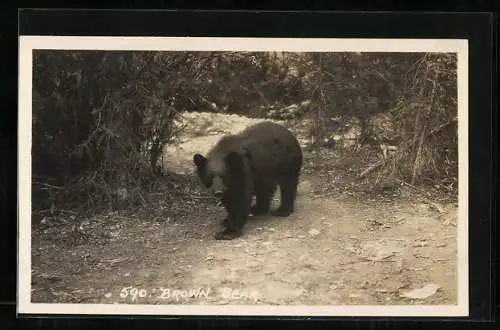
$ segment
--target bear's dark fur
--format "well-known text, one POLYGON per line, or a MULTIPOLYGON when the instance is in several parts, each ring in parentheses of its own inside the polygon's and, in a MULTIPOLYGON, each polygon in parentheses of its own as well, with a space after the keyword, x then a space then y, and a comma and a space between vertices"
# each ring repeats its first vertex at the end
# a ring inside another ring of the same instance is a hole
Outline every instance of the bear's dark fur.
POLYGON ((228 240, 240 236, 245 223, 250 212, 254 215, 261 215, 269 213, 270 203, 278 185, 281 193, 281 203, 278 209, 271 213, 276 216, 286 217, 293 213, 299 177, 303 161, 302 150, 297 140, 290 131, 281 125, 270 122, 262 122, 249 127, 239 134, 225 136, 210 150, 206 157, 200 154, 195 154, 193 158, 197 173, 204 186, 212 190, 216 196, 220 198, 228 214, 222 223, 225 228, 216 234, 215 238, 219 240, 224 239, 228 240), (252 197, 256 195, 256 204, 251 207, 252 197))

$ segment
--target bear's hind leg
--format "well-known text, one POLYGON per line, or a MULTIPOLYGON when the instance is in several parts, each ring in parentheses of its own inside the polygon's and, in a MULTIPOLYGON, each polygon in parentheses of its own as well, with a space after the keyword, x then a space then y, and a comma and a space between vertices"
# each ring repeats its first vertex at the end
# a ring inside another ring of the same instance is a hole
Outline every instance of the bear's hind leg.
POLYGON ((279 182, 281 197, 281 201, 280 205, 277 210, 271 213, 275 216, 285 217, 289 216, 294 210, 294 205, 296 197, 299 177, 298 173, 284 178, 279 182))
POLYGON ((251 213, 255 216, 268 214, 270 208, 271 200, 276 190, 277 185, 274 183, 263 183, 259 182, 255 187, 256 204, 251 207, 251 213))

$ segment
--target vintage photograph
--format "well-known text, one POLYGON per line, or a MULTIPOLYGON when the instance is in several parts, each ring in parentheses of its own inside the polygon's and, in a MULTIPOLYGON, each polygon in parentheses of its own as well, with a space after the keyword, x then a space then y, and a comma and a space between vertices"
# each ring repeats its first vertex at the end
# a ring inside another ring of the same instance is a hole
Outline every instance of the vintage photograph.
POLYGON ((352 42, 331 41, 318 49, 293 40, 279 41, 252 39, 234 44, 220 37, 212 43, 176 38, 182 42, 156 40, 150 49, 119 46, 119 38, 83 42, 31 37, 21 42, 20 81, 20 197, 19 242, 19 298, 27 311, 39 304, 57 314, 59 306, 82 305, 80 313, 97 313, 91 306, 129 306, 129 311, 151 305, 166 314, 176 306, 192 307, 192 315, 212 306, 252 315, 252 307, 285 309, 306 306, 313 315, 315 306, 328 310, 364 306, 375 313, 377 307, 408 308, 410 315, 420 308, 450 308, 450 315, 467 312, 467 221, 463 175, 467 157, 465 135, 467 115, 466 86, 459 85, 459 76, 466 77, 466 46, 459 40, 426 42, 412 39, 413 49, 406 49, 395 41, 352 42))

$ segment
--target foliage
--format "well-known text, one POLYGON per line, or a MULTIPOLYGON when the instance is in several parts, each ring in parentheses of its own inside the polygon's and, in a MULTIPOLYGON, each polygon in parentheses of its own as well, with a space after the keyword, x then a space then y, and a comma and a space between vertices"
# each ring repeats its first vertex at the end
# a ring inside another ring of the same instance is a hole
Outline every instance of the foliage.
POLYGON ((176 110, 167 104, 166 93, 177 88, 181 81, 186 54, 180 53, 163 54, 146 52, 138 53, 131 52, 67 51, 35 51, 34 56, 33 105, 33 156, 34 197, 44 195, 40 188, 59 187, 55 192, 58 198, 66 204, 93 207, 107 202, 112 207, 122 200, 132 203, 144 200, 139 190, 152 176, 156 169, 156 162, 159 152, 174 133, 171 123, 177 114, 176 110), (127 187, 136 187, 128 192, 127 187))
POLYGON ((395 53, 298 53, 274 52, 153 52, 53 51, 34 51, 33 88, 33 206, 46 209, 54 204, 71 207, 82 206, 88 207, 128 205, 147 202, 145 190, 158 180, 158 165, 164 146, 176 133, 173 123, 181 111, 208 111, 244 114, 250 116, 265 117, 277 109, 303 109, 293 116, 312 116, 314 142, 322 141, 326 135, 348 128, 348 120, 357 119, 361 132, 359 143, 389 143, 399 147, 394 157, 383 163, 381 174, 395 176, 413 182, 419 178, 457 178, 457 142, 456 113, 457 109, 456 58, 454 54, 395 53), (392 138, 380 138, 373 117, 382 113, 392 120, 392 138), (308 107, 292 107, 298 104, 308 104, 308 107))
MULTIPOLYGON (((337 117, 344 121, 353 117, 358 119, 361 125, 362 143, 371 138, 371 131, 369 125, 369 118, 375 114, 387 112, 395 105, 397 100, 405 89, 405 73, 418 58, 419 54, 387 53, 361 53, 348 52, 344 53, 323 53, 310 54, 313 64, 310 71, 315 81, 312 91, 312 96, 319 108, 324 114, 319 120, 326 123, 328 118, 337 117)), ((318 131, 316 138, 320 141, 325 132, 318 131)))
POLYGON ((378 167, 383 169, 378 178, 382 175, 409 181, 413 184, 417 179, 456 181, 457 169, 457 100, 456 55, 445 53, 434 54, 420 53, 329 53, 327 54, 310 54, 315 69, 312 98, 317 106, 315 113, 315 136, 320 142, 328 129, 328 121, 333 117, 341 118, 341 129, 347 120, 354 118, 358 120, 361 132, 359 143, 366 143, 378 145, 391 144, 398 147, 396 154, 388 161, 380 162, 378 167), (389 138, 379 136, 375 131, 374 120, 380 113, 391 119, 392 133, 389 138))
POLYGON ((181 93, 177 93, 178 97, 182 98, 184 102, 178 102, 173 106, 179 109, 194 111, 206 110, 208 111, 247 114, 249 109, 262 105, 268 107, 274 104, 284 105, 298 101, 302 90, 301 81, 295 76, 290 74, 286 61, 281 60, 276 53, 232 52, 203 52, 194 54, 190 62, 193 73, 190 80, 186 81, 185 89, 181 93))
POLYGON ((456 188, 458 169, 457 98, 457 60, 455 54, 424 54, 409 70, 408 86, 403 97, 399 98, 396 105, 391 111, 401 140, 400 148, 389 164, 393 174, 410 179, 412 184, 418 179, 423 178, 432 180, 436 183, 435 179, 443 179, 448 187, 456 188))

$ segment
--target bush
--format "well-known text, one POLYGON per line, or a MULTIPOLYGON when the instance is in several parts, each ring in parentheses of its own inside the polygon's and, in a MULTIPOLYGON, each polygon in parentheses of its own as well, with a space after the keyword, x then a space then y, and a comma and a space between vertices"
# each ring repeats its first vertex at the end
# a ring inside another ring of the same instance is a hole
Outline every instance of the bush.
POLYGON ((327 131, 330 118, 337 117, 340 129, 347 126, 342 123, 355 118, 359 123, 361 134, 359 142, 378 145, 387 143, 398 146, 396 155, 387 162, 381 162, 377 168, 383 169, 385 174, 413 183, 420 179, 435 180, 456 181, 457 169, 457 95, 456 58, 455 54, 396 53, 317 53, 308 55, 312 68, 312 80, 311 96, 315 105, 313 134, 316 141, 322 141, 327 131), (381 121, 380 113, 392 120, 391 129, 393 134, 381 134, 373 124, 381 121))
POLYGON ((392 112, 396 126, 401 137, 401 143, 397 153, 388 165, 391 169, 391 174, 395 174, 413 183, 421 178, 435 182, 440 179, 446 181, 447 185, 454 186, 458 175, 457 92, 457 64, 456 54, 425 54, 412 66, 408 76, 408 86, 403 96, 398 101, 392 112))
POLYGON ((34 204, 42 203, 44 198, 52 197, 50 203, 72 207, 84 206, 93 207, 106 203, 112 207, 126 202, 132 204, 143 201, 140 189, 155 176, 158 156, 164 145, 174 134, 171 124, 178 112, 167 104, 168 98, 166 91, 175 90, 180 80, 176 76, 185 64, 186 54, 180 53, 72 51, 35 51, 34 56, 33 99, 33 188, 34 204), (43 193, 42 188, 49 190, 51 197, 43 193))

